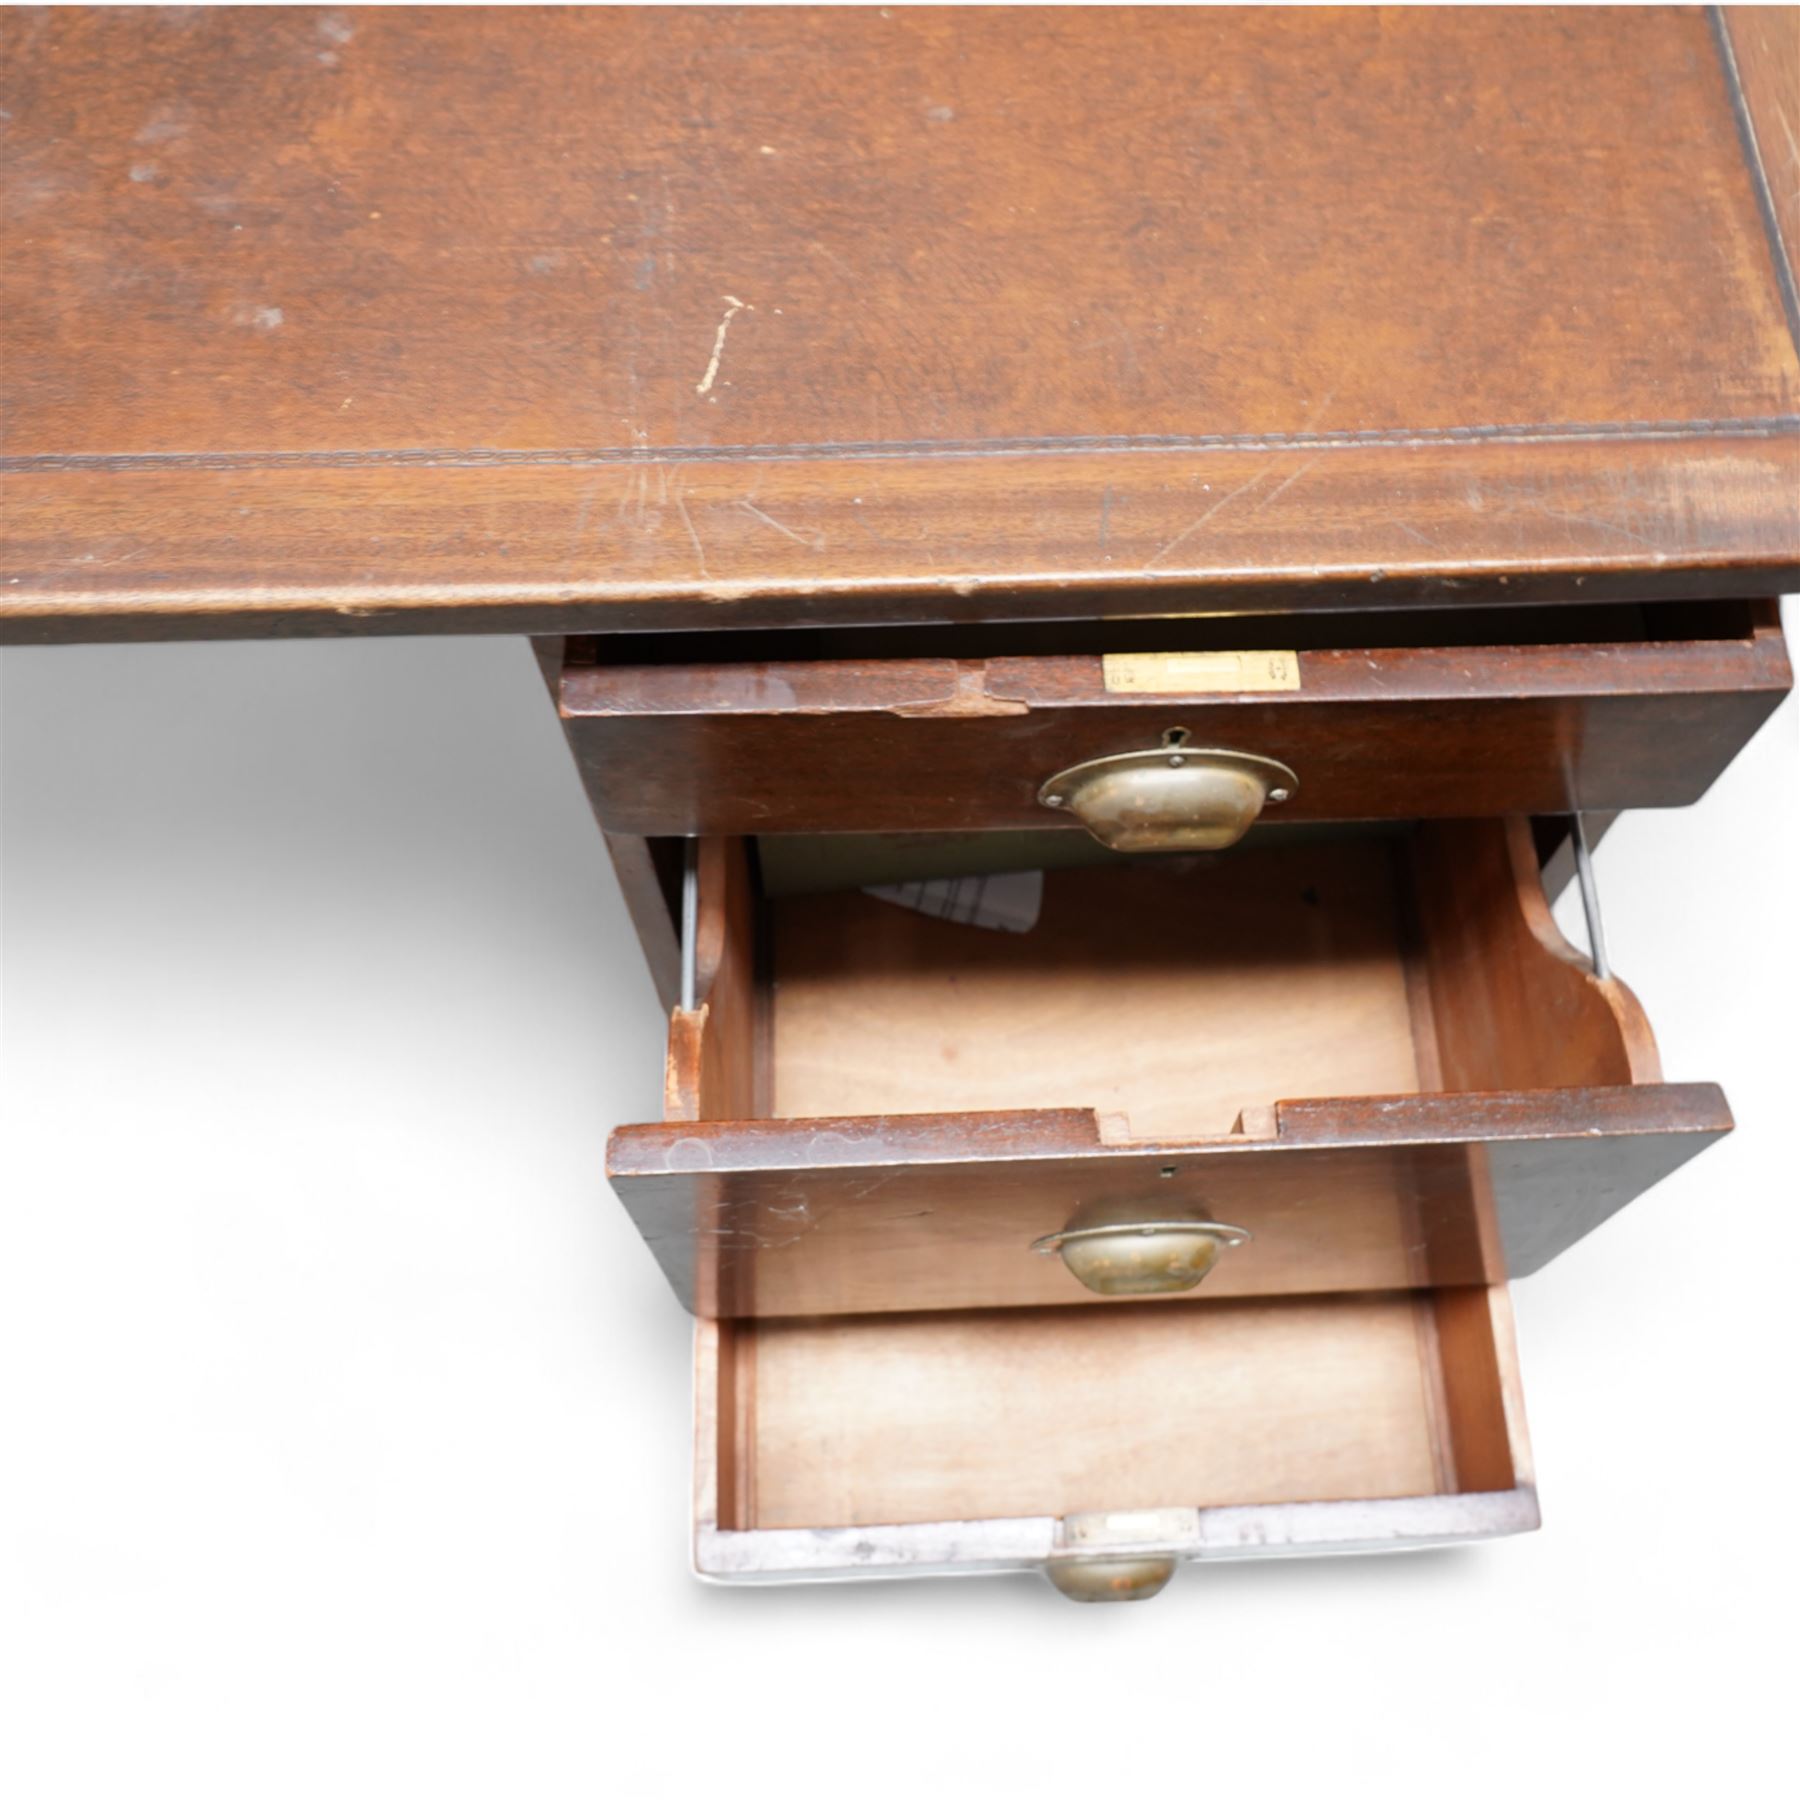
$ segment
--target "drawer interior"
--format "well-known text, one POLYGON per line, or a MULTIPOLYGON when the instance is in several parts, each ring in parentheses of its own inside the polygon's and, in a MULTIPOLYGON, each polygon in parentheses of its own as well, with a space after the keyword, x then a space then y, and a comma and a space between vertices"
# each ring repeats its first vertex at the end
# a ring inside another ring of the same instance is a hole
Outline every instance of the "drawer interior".
POLYGON ((828 1574, 890 1558, 1030 1564, 1053 1553, 1065 1520, 1096 1514, 1163 1535, 1176 1554, 1248 1554, 1499 1534, 1537 1522, 1505 1290, 1477 1288, 1237 1302, 1203 1308, 1138 1305, 703 1324, 700 1329, 699 1557, 704 1571, 731 1576, 828 1574))
POLYGON ((1207 1308, 1143 1305, 766 1321, 743 1327, 724 1367, 732 1389, 721 1414, 734 1435, 728 1458, 739 1479, 727 1517, 747 1527, 848 1526, 981 1517, 1376 1498, 1514 1486, 1491 1338, 1483 1344, 1485 1290, 1227 1302, 1207 1308), (1446 1351, 1439 1318, 1452 1315, 1478 1340, 1446 1351))
POLYGON ((724 1061, 754 1074, 729 1094, 694 1092, 692 1116, 793 1118, 1083 1108, 1105 1116, 1116 1135, 1155 1139, 1259 1131, 1279 1100, 1632 1084, 1660 1078, 1655 1039, 1637 1001, 1619 980, 1600 981, 1551 920, 1525 820, 1433 824, 1409 831, 1354 826, 1290 832, 1215 855, 1109 858, 1097 865, 1044 869, 1038 915, 1027 931, 995 929, 941 917, 855 887, 855 867, 838 860, 831 891, 763 895, 751 841, 715 841, 702 846, 703 986, 724 1061))
POLYGON ((1246 1109, 1317 1096, 1414 1093, 1437 1081, 1425 980, 1405 914, 1403 846, 1387 836, 1365 835, 1222 856, 1046 871, 1038 923, 1023 934, 947 921, 855 891, 777 898, 769 907, 770 1114, 787 1117, 1081 1107, 1117 1117, 1125 1134, 1149 1138, 1229 1134, 1246 1109))

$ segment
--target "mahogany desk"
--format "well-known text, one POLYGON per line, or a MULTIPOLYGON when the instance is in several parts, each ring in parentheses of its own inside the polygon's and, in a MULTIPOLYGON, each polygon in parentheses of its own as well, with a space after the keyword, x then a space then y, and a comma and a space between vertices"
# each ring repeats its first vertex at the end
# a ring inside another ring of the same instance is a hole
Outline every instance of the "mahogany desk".
POLYGON ((1731 1126, 1716 1087, 1663 1083, 1648 1021, 1603 956, 1563 942, 1546 904, 1614 814, 1698 798, 1790 687, 1775 597, 1800 573, 1799 25, 1790 11, 927 11, 9 11, 2 14, 0 642, 29 643, 334 633, 514 632, 534 637, 670 1018, 665 1117, 614 1133, 609 1177, 698 1326, 696 1566, 710 1577, 769 1579, 1041 1567, 1078 1598, 1154 1593, 1179 1559, 1415 1545, 1530 1529, 1538 1520, 1506 1290, 1731 1126))

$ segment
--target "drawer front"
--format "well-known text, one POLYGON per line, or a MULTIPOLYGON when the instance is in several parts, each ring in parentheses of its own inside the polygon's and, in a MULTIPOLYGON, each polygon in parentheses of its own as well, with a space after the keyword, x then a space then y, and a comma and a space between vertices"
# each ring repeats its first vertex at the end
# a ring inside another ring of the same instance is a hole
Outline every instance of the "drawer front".
POLYGON ((1044 805, 1044 784, 1079 764, 1176 745, 1266 758, 1292 772, 1266 816, 1287 822, 1468 817, 1685 805, 1701 795, 1787 691, 1791 677, 1778 623, 1764 610, 1743 638, 1585 645, 1300 650, 1287 664, 1293 685, 1281 691, 1156 692, 1157 682, 1185 679, 1182 658, 1135 657, 1124 675, 1102 655, 569 667, 562 682, 562 715, 599 817, 610 830, 641 835, 834 831, 940 831, 1077 826, 1076 808, 1044 805))
POLYGON ((702 1316, 735 1318, 1101 1304, 1150 1295, 1218 1300, 1486 1283, 1532 1272, 1731 1128, 1717 1087, 1664 1084, 1643 1013, 1618 981, 1595 976, 1550 922, 1525 820, 1425 825, 1409 838, 1367 832, 1200 857, 1048 872, 1040 919, 1025 933, 982 931, 852 891, 759 902, 743 846, 712 839, 699 860, 697 1005, 673 1013, 665 1122, 619 1128, 608 1146, 608 1176, 683 1302, 702 1316))
POLYGON ((1730 1115, 1716 1086, 1658 1086, 1281 1104, 1268 1134, 1191 1142, 1105 1142, 1093 1113, 1047 1112, 665 1124, 621 1129, 609 1147, 609 1178, 682 1302, 703 1317, 751 1317, 1105 1303, 1157 1292, 1209 1300, 1485 1283, 1532 1273, 1730 1129, 1730 1115), (1184 1287, 1197 1255, 1210 1265, 1184 1287))

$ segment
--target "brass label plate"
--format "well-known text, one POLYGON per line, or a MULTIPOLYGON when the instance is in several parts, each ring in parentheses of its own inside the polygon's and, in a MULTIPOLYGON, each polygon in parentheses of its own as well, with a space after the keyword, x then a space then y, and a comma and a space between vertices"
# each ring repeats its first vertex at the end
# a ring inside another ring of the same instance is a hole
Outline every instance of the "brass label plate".
POLYGON ((1281 649, 1225 652, 1110 654, 1102 656, 1106 691, 1170 694, 1269 692, 1299 691, 1301 684, 1297 653, 1281 649))

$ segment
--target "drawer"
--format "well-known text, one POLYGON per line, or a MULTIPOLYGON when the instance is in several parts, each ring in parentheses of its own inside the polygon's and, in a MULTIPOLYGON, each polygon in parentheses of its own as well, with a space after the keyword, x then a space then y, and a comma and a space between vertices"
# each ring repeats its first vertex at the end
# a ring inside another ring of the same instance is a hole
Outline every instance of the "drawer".
POLYGON ((1518 818, 1284 831, 1220 854, 1105 860, 1044 871, 1036 920, 993 931, 860 891, 853 856, 822 855, 811 893, 789 845, 770 893, 756 842, 714 838, 695 845, 687 891, 688 989, 671 1015, 664 1122, 620 1128, 609 1143, 609 1176, 682 1299, 697 1310, 695 1568, 709 1579, 752 1582, 1039 1570, 1076 1600, 1140 1599, 1157 1593, 1183 1560, 1397 1549, 1464 1542, 1535 1529, 1538 1513, 1506 1282, 1550 1258, 1731 1126, 1717 1088, 1663 1084, 1648 1024, 1630 993, 1561 940, 1543 897, 1530 822, 1518 818))
POLYGON ((1074 1599, 1136 1599, 1157 1593, 1181 1560, 1418 1548, 1534 1530, 1539 1520, 1506 1290, 1497 1284, 1405 1293, 1230 1301, 1206 1307, 1127 1303, 1105 1310, 1040 1309, 700 1323, 696 1333, 695 1569, 725 1582, 1043 1570, 1074 1599))
POLYGON ((1654 1041, 1634 997, 1561 940, 1544 899, 1528 822, 1514 818, 1288 832, 1220 854, 1122 860, 1046 871, 1037 923, 1022 933, 951 922, 854 889, 770 897, 760 892, 753 844, 713 838, 698 846, 692 1004, 672 1011, 664 1121, 619 1128, 609 1143, 610 1180, 684 1303, 705 1317, 738 1319, 1119 1305, 1122 1294, 1210 1307, 1297 1295, 1396 1293, 1489 1284, 1532 1272, 1731 1127, 1717 1087, 1662 1082, 1654 1041))
POLYGON ((1281 821, 1397 820, 1685 805, 1700 796, 1786 692, 1792 679, 1774 602, 1518 609, 965 629, 949 640, 922 629, 577 639, 561 683, 561 714, 599 818, 608 831, 641 836, 855 831, 1090 830, 1112 842, 1122 790, 1187 784, 1158 800, 1216 835, 1173 847, 1212 848, 1266 810, 1281 821), (1170 748, 1188 759, 1179 778, 1164 773, 1170 748), (1207 765, 1214 751, 1249 760, 1207 765))

